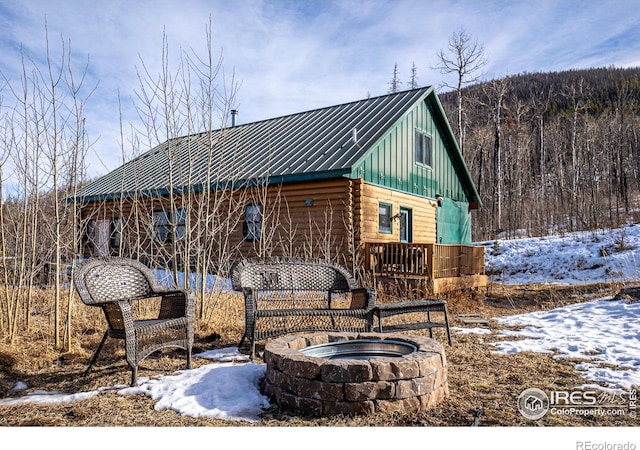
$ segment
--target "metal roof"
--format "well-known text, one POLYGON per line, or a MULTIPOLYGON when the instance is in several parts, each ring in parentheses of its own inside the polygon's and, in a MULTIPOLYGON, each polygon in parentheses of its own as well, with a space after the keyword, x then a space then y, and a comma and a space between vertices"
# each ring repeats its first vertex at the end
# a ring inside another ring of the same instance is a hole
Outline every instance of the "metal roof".
POLYGON ((132 196, 167 194, 171 185, 176 192, 190 189, 199 190, 244 183, 266 178, 271 182, 297 181, 348 175, 353 165, 406 113, 418 102, 432 95, 441 109, 432 86, 401 92, 230 127, 168 140, 84 187, 77 194, 86 202, 132 196))

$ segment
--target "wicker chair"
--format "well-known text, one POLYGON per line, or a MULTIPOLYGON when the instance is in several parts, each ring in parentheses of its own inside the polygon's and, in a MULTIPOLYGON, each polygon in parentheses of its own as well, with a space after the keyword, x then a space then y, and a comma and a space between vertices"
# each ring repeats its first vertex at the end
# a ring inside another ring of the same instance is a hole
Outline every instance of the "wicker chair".
POLYGON ((87 305, 100 307, 104 312, 108 327, 84 375, 88 375, 108 337, 124 340, 126 360, 131 369, 131 385, 136 386, 138 367, 141 361, 155 351, 168 347, 176 347, 186 350, 187 368, 191 368, 192 349, 194 337, 194 301, 192 296, 184 290, 166 290, 161 287, 156 277, 150 269, 138 261, 121 258, 94 258, 82 262, 76 269, 74 275, 74 284, 82 302, 87 305), (160 299, 159 313, 153 319, 135 320, 132 301, 140 301, 153 298, 160 299))

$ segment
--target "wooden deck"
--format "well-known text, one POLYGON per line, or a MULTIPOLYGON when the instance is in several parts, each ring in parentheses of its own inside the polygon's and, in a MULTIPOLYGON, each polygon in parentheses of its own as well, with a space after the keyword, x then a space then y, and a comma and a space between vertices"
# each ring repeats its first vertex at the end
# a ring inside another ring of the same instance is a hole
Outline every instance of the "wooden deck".
POLYGON ((426 285, 433 294, 437 293, 463 289, 472 289, 487 286, 487 278, 485 272, 485 261, 484 246, 407 243, 366 243, 365 248, 365 264, 368 271, 372 272, 375 277, 382 280, 399 280, 421 282, 426 285))

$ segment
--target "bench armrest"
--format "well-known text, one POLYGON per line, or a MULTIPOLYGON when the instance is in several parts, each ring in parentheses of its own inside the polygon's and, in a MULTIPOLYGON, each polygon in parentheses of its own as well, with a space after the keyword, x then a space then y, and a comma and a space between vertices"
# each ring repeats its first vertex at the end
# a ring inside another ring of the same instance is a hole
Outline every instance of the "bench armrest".
POLYGON ((351 291, 352 298, 351 305, 351 309, 359 309, 368 310, 372 309, 375 305, 376 291, 371 288, 356 288, 351 291))

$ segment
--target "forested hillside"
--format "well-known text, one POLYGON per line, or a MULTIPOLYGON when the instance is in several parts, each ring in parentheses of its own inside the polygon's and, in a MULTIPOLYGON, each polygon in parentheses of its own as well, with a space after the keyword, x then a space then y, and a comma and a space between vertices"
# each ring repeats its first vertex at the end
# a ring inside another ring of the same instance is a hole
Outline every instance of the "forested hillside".
MULTIPOLYGON (((556 232, 613 227, 635 219, 640 199, 640 69, 600 68, 562 72, 521 74, 475 84, 463 89, 463 123, 462 150, 483 202, 483 208, 474 215, 474 240, 490 239, 500 235, 513 236, 523 231, 531 235, 543 235, 556 232)), ((439 95, 454 131, 458 129, 456 92, 444 92, 439 95)))

